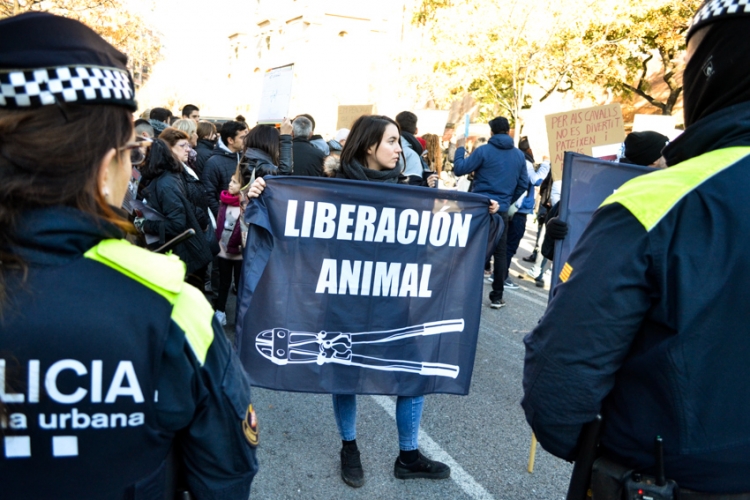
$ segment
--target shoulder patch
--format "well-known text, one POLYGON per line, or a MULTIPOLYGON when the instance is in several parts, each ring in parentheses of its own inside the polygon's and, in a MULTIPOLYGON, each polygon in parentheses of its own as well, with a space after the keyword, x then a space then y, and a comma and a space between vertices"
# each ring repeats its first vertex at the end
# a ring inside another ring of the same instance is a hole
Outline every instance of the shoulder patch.
POLYGON ((604 201, 601 206, 615 203, 619 203, 632 213, 648 232, 654 228, 663 217, 685 196, 715 175, 725 170, 750 155, 750 147, 732 147, 709 152, 664 170, 656 171, 636 178, 626 183, 604 201))
POLYGON ((564 283, 568 281, 573 270, 572 266, 568 263, 566 262, 559 276, 560 281, 564 283))
POLYGON ((256 447, 259 443, 259 433, 256 413, 251 403, 247 408, 245 417, 242 423, 243 432, 247 441, 252 447, 256 447))
POLYGON ((87 251, 83 256, 101 263, 118 271, 137 281, 168 299, 170 302, 174 302, 174 296, 183 289, 186 270, 185 264, 175 255, 166 256, 145 250, 120 239, 108 239, 101 242, 87 251))

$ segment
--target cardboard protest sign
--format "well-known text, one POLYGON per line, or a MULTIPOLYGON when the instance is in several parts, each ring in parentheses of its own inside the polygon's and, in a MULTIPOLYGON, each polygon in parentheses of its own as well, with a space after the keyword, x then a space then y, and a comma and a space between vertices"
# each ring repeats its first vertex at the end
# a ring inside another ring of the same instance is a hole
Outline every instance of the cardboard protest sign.
POLYGON ((412 396, 434 393, 468 394, 471 379, 481 310, 483 270, 491 222, 486 197, 468 193, 432 190, 410 186, 348 180, 289 177, 269 177, 262 197, 252 202, 245 211, 248 233, 241 286, 238 296, 237 349, 254 385, 277 390, 345 394, 386 394, 412 396))
POLYGON ((561 270, 595 212, 603 202, 621 186, 631 179, 655 171, 653 168, 623 163, 617 163, 601 160, 578 154, 565 152, 559 215, 560 219, 568 224, 568 235, 562 240, 556 241, 550 290, 558 283, 561 270))
POLYGON ((345 128, 350 129, 355 120, 363 115, 369 115, 374 114, 375 110, 374 105, 371 104, 367 105, 339 105, 338 110, 337 129, 345 128))
POLYGON ((292 86, 294 75, 294 65, 291 64, 277 68, 269 69, 264 76, 262 94, 259 106, 258 119, 258 123, 263 124, 272 124, 281 123, 288 115, 291 98, 292 86))
POLYGON ((545 116, 552 169, 553 180, 561 179, 564 153, 568 151, 592 156, 592 147, 613 144, 622 143, 625 137, 622 114, 620 104, 616 103, 608 105, 587 108, 549 115, 545 116))

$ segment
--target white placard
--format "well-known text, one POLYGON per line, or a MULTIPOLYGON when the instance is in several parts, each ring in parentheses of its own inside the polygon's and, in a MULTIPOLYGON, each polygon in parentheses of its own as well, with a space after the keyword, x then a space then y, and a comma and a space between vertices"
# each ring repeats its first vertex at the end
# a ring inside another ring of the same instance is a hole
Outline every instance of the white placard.
POLYGON ((647 131, 654 131, 662 134, 673 140, 683 132, 675 128, 675 117, 666 115, 653 115, 635 114, 632 131, 634 132, 647 131))
POLYGON ((267 70, 264 76, 262 92, 258 114, 258 123, 265 124, 274 123, 281 123, 288 115, 291 98, 292 86, 294 74, 294 64, 287 65, 267 70))
POLYGON ((417 126, 419 135, 422 136, 426 134, 434 134, 442 137, 444 133, 448 119, 449 111, 433 110, 422 110, 414 112, 418 118, 417 126))

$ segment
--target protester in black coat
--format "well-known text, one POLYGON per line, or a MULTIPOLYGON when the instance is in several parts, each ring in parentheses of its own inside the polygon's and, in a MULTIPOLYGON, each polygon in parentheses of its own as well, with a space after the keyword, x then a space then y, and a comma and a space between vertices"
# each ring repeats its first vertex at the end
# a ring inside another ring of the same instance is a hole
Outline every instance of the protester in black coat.
POLYGON ((312 134, 312 122, 307 118, 303 116, 298 116, 293 123, 293 174, 303 176, 325 176, 323 165, 325 158, 325 154, 318 148, 309 141, 312 134))
POLYGON ((212 154, 216 145, 216 140, 218 136, 215 125, 213 123, 206 121, 199 121, 197 129, 198 140, 195 149, 197 156, 195 162, 195 170, 200 179, 203 180, 203 173, 206 163, 212 154))
POLYGON ((153 246, 159 246, 189 229, 194 229, 196 233, 193 237, 175 246, 173 252, 185 262, 188 276, 186 280, 195 286, 202 287, 206 267, 213 257, 204 233, 205 228, 198 220, 195 207, 189 198, 182 177, 183 168, 173 155, 167 143, 160 139, 155 139, 150 148, 149 156, 141 170, 143 187, 142 193, 146 200, 148 206, 163 216, 165 220, 148 220, 136 219, 136 227, 144 233, 159 237, 159 242, 153 246))
POLYGON ((244 148, 244 139, 248 132, 247 127, 243 122, 228 121, 223 124, 220 134, 223 144, 215 149, 205 165, 202 178, 207 198, 207 203, 214 216, 218 217, 219 203, 221 191, 226 190, 233 175, 242 157, 241 153, 244 148))
POLYGON ((253 177, 253 171, 255 177, 262 177, 266 175, 290 175, 292 171, 292 126, 290 120, 285 119, 278 131, 274 126, 258 125, 249 132, 245 139, 246 148, 241 170, 242 176, 241 182, 243 186, 247 185, 253 177))

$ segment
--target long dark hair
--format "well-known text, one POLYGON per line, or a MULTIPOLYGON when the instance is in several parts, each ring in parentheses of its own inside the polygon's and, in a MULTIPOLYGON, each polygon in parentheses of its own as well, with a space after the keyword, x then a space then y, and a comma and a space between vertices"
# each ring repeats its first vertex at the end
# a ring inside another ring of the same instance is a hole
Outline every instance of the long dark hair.
POLYGON ((30 110, 0 110, 0 214, 0 307, 6 296, 4 271, 9 265, 24 268, 22 260, 10 250, 13 244, 16 225, 22 212, 27 209, 53 206, 69 206, 109 222, 126 231, 133 231, 132 225, 109 206, 99 190, 98 177, 100 162, 110 149, 123 147, 133 135, 132 114, 121 106, 61 104, 57 106, 50 105, 30 110))
POLYGON ((275 127, 267 125, 258 125, 251 129, 245 138, 245 150, 252 148, 258 149, 268 154, 271 158, 274 165, 278 167, 279 163, 280 145, 279 146, 280 136, 279 132, 275 127))
POLYGON ((352 159, 358 161, 362 166, 367 167, 367 151, 371 146, 376 146, 376 151, 379 146, 388 125, 393 125, 397 127, 400 137, 401 131, 397 122, 387 116, 379 115, 363 115, 356 120, 352 126, 340 156, 341 163, 351 163, 352 159))
POLYGON ((175 157, 168 143, 164 140, 160 138, 154 139, 148 151, 146 159, 140 169, 143 178, 148 180, 156 178, 166 171, 177 173, 182 172, 182 165, 175 157))

